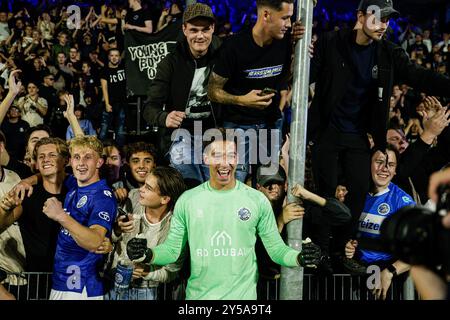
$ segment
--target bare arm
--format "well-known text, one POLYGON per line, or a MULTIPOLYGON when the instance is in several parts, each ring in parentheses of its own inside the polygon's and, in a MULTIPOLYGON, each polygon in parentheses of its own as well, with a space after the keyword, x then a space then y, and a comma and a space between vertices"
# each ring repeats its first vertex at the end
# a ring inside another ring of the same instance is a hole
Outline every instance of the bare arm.
POLYGON ((109 105, 109 101, 108 88, 108 84, 107 80, 103 79, 101 79, 101 86, 103 95, 105 102, 106 105, 109 105))
POLYGON ((87 227, 82 225, 65 212, 60 201, 58 201, 54 196, 46 201, 43 208, 43 212, 51 219, 57 222, 68 231, 79 246, 91 252, 95 252, 100 247, 107 232, 105 227, 98 225, 94 225, 87 227))
POLYGON ((246 95, 238 96, 230 94, 223 89, 228 79, 222 77, 218 75, 213 71, 209 79, 208 88, 208 98, 213 102, 217 102, 222 104, 233 105, 237 105, 251 108, 260 109, 264 109, 269 106, 272 102, 273 94, 261 95, 261 90, 252 90, 248 93, 246 95))
POLYGON ((22 71, 18 70, 14 70, 14 71, 10 73, 8 82, 9 84, 9 90, 7 95, 0 105, 0 125, 3 121, 5 116, 18 93, 20 89, 21 85, 20 81, 16 83, 15 76, 17 74, 22 71))
POLYGON ((224 104, 230 104, 239 105, 239 97, 232 95, 228 93, 223 89, 228 79, 222 77, 218 75, 213 71, 209 79, 208 88, 208 97, 212 102, 216 102, 224 104))
POLYGON ((125 29, 132 30, 149 34, 153 33, 152 22, 151 20, 146 20, 145 23, 145 27, 141 27, 133 25, 127 24, 125 25, 125 29))
POLYGON ((12 190, 0 199, 0 233, 6 230, 11 225, 20 218, 23 212, 21 202, 16 196, 14 191, 12 190))
POLYGON ((445 300, 447 291, 446 284, 437 274, 424 266, 413 266, 410 273, 418 292, 423 300, 445 300))
POLYGON ((299 197, 303 199, 314 203, 322 207, 326 206, 326 199, 318 195, 311 192, 300 185, 296 184, 292 189, 292 193, 295 197, 299 197))
POLYGON ((110 18, 104 17, 100 17, 100 22, 107 24, 115 25, 119 23, 119 20, 116 18, 110 18))
POLYGON ((84 136, 84 133, 74 113, 74 100, 73 95, 69 95, 67 94, 63 96, 66 103, 67 108, 64 114, 69 123, 72 128, 75 137, 84 136))

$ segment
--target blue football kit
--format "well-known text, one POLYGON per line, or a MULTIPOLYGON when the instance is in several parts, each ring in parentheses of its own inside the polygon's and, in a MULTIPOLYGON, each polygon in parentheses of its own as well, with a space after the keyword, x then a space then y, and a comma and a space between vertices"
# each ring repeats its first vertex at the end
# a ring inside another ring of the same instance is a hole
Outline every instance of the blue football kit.
MULTIPOLYGON (((79 246, 65 228, 61 227, 58 237, 54 264, 53 281, 52 289, 59 291, 68 291, 80 293, 86 288, 88 297, 99 296, 104 295, 102 281, 99 276, 99 272, 103 262, 103 255, 91 252, 79 246)), ((75 178, 73 176, 66 180, 66 186, 69 191, 66 196, 64 204, 64 208, 65 212, 82 225, 86 227, 97 225, 104 227, 107 231, 106 237, 110 237, 112 227, 117 211, 117 202, 111 190, 104 179, 87 186, 79 187, 75 178)))
MULTIPOLYGON (((375 195, 368 194, 366 198, 364 210, 360 217, 358 225, 358 229, 362 238, 380 238, 380 227, 385 218, 395 213, 401 208, 406 206, 415 205, 415 203, 411 197, 396 185, 391 182, 388 187, 388 188, 375 195)), ((368 264, 375 263, 381 261, 385 262, 392 259, 392 255, 387 253, 360 249, 360 260, 368 264)))

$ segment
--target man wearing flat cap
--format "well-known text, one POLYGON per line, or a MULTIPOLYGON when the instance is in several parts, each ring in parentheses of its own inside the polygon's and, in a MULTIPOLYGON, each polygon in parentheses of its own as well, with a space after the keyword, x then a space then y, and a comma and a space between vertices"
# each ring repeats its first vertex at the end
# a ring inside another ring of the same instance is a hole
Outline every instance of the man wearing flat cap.
POLYGON ((221 44, 219 38, 213 36, 215 25, 215 18, 211 9, 207 4, 196 3, 188 6, 184 12, 182 29, 184 36, 177 44, 176 50, 165 57, 157 67, 157 73, 149 88, 145 104, 144 117, 147 122, 153 125, 158 126, 163 130, 162 139, 162 150, 165 155, 168 151, 170 165, 180 171, 189 187, 195 186, 209 180, 209 171, 207 166, 202 163, 202 143, 194 143, 194 125, 199 126, 201 134, 210 128, 217 127, 216 120, 218 116, 207 96, 207 83, 221 44))
MULTIPOLYGON (((337 245, 343 248, 346 238, 356 230, 356 224, 364 206, 365 197, 369 189, 370 167, 370 153, 367 133, 371 134, 377 148, 384 149, 389 116, 390 100, 394 84, 401 82, 429 95, 446 96, 450 93, 450 79, 414 64, 402 48, 386 40, 384 36, 389 25, 389 20, 399 16, 399 12, 394 9, 392 0, 361 0, 356 12, 357 22, 353 30, 345 29, 324 34, 319 38, 311 64, 310 82, 315 84, 315 95, 309 111, 308 138, 313 144, 313 170, 320 195, 324 197, 334 195, 336 189, 340 165, 346 178, 348 191, 346 202, 352 213, 352 223, 340 234, 337 245)), ((426 149, 433 141, 421 141, 426 149)))

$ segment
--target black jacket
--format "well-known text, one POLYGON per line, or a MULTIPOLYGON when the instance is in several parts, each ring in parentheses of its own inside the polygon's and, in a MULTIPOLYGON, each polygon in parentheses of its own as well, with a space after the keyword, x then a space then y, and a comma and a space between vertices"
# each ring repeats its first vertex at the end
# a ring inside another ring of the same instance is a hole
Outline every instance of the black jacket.
MULTIPOLYGON (((356 32, 349 29, 345 29, 337 31, 329 32, 320 37, 315 47, 314 57, 311 62, 310 83, 316 83, 315 95, 311 106, 309 110, 308 137, 311 142, 319 138, 321 133, 328 127, 332 110, 342 99, 346 92, 348 84, 352 81, 356 69, 351 58, 351 45, 356 41, 356 32)), ((423 91, 430 95, 441 96, 450 96, 450 78, 441 75, 412 63, 405 51, 394 43, 384 40, 377 42, 378 83, 376 92, 371 93, 369 110, 368 121, 365 125, 367 132, 372 134, 375 144, 382 149, 386 144, 386 134, 389 117, 390 100, 394 83, 405 83, 418 91, 423 91)))
MULTIPOLYGON (((178 42, 175 51, 167 55, 158 65, 155 79, 152 81, 147 94, 147 100, 145 101, 144 118, 148 123, 154 126, 158 126, 161 139, 161 152, 163 155, 168 151, 171 142, 170 139, 173 129, 167 129, 165 123, 168 113, 175 110, 185 112, 188 101, 191 87, 196 67, 196 62, 190 52, 188 44, 184 36, 182 41, 178 42)), ((207 54, 208 66, 212 68, 217 57, 217 52, 221 45, 221 40, 214 36, 211 43, 207 54)))

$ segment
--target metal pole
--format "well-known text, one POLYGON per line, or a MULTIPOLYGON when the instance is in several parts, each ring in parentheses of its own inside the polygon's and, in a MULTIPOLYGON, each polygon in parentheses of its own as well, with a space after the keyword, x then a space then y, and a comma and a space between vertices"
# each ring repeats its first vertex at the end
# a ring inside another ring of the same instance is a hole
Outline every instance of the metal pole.
MULTIPOLYGON (((297 0, 297 15, 306 27, 306 32, 303 39, 298 41, 295 47, 293 88, 292 105, 292 119, 290 131, 289 169, 288 176, 289 188, 297 183, 304 185, 306 155, 306 147, 307 139, 306 134, 309 87, 309 76, 310 60, 308 50, 309 45, 311 42, 313 8, 316 1, 312 0, 297 0)), ((290 268, 282 267, 281 272, 280 295, 280 300, 303 300, 303 268, 290 268)), ((302 219, 290 221, 287 226, 287 244, 291 247, 300 251, 302 242, 302 219)), ((288 201, 292 203, 296 199, 288 192, 288 201)))
POLYGON ((413 281, 411 277, 412 276, 408 276, 403 285, 403 300, 415 300, 415 289, 413 281))
POLYGON ((137 97, 137 127, 136 132, 137 136, 140 136, 141 134, 141 111, 142 99, 141 97, 137 97))

